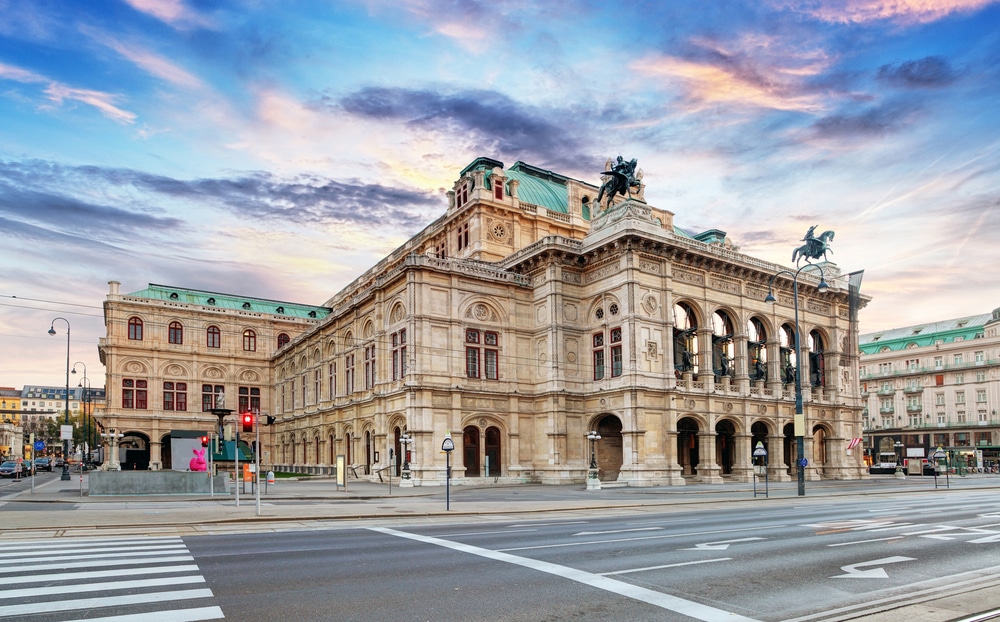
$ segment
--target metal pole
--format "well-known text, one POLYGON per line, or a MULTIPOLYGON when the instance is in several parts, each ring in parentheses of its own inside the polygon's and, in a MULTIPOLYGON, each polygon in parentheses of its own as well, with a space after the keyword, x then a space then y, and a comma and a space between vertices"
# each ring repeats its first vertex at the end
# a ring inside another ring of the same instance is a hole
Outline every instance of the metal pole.
POLYGON ((260 469, 260 437, 259 414, 259 409, 255 412, 254 419, 254 423, 256 435, 255 454, 255 471, 252 475, 255 486, 256 504, 256 515, 261 516, 261 505, 259 481, 260 469))
POLYGON ((796 438, 797 460, 797 474, 798 496, 805 496, 804 461, 805 457, 804 444, 805 423, 804 418, 801 379, 801 354, 799 312, 797 278, 802 269, 801 267, 795 274, 793 281, 793 297, 795 332, 796 375, 795 380, 795 408, 794 431, 796 438))
POLYGON ((235 505, 238 509, 240 505, 240 497, 239 499, 240 488, 242 484, 242 475, 239 469, 239 443, 240 433, 239 428, 242 422, 238 422, 237 428, 235 434, 235 482, 236 486, 235 501, 235 505))
MULTIPOLYGON (((62 317, 57 317, 52 320, 48 333, 55 336, 54 322, 57 320, 63 320, 67 325, 66 379, 65 412, 65 416, 64 421, 66 426, 70 424, 69 417, 69 384, 70 362, 70 343, 71 329, 70 322, 66 319, 62 317)), ((70 439, 64 439, 63 444, 63 471, 60 479, 67 482, 71 479, 68 466, 70 443, 70 439)))
POLYGON ((450 511, 450 479, 451 475, 450 458, 450 451, 446 451, 446 511, 450 511))

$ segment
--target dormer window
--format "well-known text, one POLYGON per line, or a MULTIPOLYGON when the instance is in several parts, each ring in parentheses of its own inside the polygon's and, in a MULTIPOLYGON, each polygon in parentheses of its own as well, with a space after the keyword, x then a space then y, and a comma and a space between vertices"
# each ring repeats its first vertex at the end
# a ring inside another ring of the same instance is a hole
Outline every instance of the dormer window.
POLYGON ((493 188, 494 192, 494 198, 497 200, 503 200, 503 187, 502 183, 494 182, 493 188))
POLYGON ((244 304, 243 302, 242 308, 245 310, 249 310, 251 309, 251 305, 249 302, 245 302, 244 304))
POLYGON ((276 308, 276 313, 280 314, 284 314, 285 312, 285 308, 282 306, 280 306, 276 308))
POLYGON ((209 305, 213 305, 213 307, 216 303, 216 299, 213 297, 211 297, 207 299, 207 304, 209 305))

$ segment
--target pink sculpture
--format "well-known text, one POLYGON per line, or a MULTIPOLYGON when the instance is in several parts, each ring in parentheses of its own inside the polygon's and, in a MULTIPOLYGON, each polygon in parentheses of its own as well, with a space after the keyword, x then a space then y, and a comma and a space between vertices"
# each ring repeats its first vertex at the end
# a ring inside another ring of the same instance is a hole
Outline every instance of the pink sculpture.
POLYGON ((195 457, 190 460, 189 465, 190 471, 197 472, 203 472, 207 471, 207 464, 204 456, 205 454, 205 449, 192 449, 195 457))

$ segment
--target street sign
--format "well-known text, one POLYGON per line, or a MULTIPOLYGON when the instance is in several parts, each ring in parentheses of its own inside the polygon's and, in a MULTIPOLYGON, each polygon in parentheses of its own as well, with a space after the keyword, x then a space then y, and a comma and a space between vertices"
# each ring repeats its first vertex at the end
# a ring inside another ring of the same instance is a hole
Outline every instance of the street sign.
POLYGON ((450 437, 446 437, 442 444, 442 451, 449 452, 454 450, 455 446, 453 441, 450 437))
POLYGON ((44 451, 45 447, 45 445, 44 441, 38 440, 39 441, 35 441, 34 446, 33 445, 35 451, 44 451))
POLYGON ((762 442, 759 440, 753 452, 753 457, 763 457, 768 455, 767 451, 764 447, 762 442))
POLYGON ((73 436, 73 425, 60 425, 60 440, 72 440, 73 436))

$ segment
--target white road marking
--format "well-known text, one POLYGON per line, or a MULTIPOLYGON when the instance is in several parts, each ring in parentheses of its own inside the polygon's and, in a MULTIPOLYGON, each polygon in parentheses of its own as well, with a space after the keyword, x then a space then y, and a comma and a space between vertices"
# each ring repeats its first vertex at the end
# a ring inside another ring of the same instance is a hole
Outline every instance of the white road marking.
POLYGON ((221 619, 225 617, 220 607, 210 607, 176 610, 168 610, 137 614, 83 619, 66 622, 199 622, 203 620, 210 620, 221 619))
POLYGON ((24 576, 6 577, 1 581, 4 586, 9 585, 29 583, 61 581, 73 581, 83 579, 109 578, 119 576, 131 576, 149 574, 161 574, 179 572, 199 572, 198 566, 193 564, 185 565, 148 567, 144 568, 134 568, 64 573, 46 573, 34 576, 24 576))
POLYGON ((129 589, 200 583, 205 583, 205 578, 199 575, 192 576, 172 577, 165 577, 150 579, 140 579, 129 581, 119 581, 95 583, 71 584, 7 590, 0 591, 0 599, 10 599, 101 591, 120 589, 129 589))
POLYGON ((845 566, 840 568, 847 574, 834 576, 830 578, 860 578, 864 579, 881 578, 888 578, 888 573, 880 566, 884 565, 908 561, 914 561, 914 558, 899 556, 894 556, 845 566), (879 566, 879 567, 866 570, 859 569, 867 566, 879 566))
POLYGON ((647 567, 600 573, 600 575, 605 576, 634 573, 669 568, 726 561, 730 561, 732 558, 720 558, 705 560, 685 562, 647 567))
POLYGON ((695 547, 680 549, 681 550, 726 550, 732 543, 736 543, 754 541, 763 540, 766 538, 758 537, 750 537, 741 539, 704 543, 697 544, 695 547))
POLYGON ((494 560, 513 564, 554 575, 685 615, 706 622, 758 622, 754 619, 670 595, 595 574, 539 560, 531 559, 442 539, 413 534, 382 527, 369 527, 370 530, 398 537, 405 538, 462 552, 494 560))
POLYGON ((602 531, 589 531, 572 534, 574 536, 586 536, 610 534, 644 531, 655 531, 662 530, 662 527, 642 527, 640 528, 632 528, 612 530, 602 531))
POLYGON ((103 596, 81 599, 56 601, 18 605, 4 606, 0 607, 0 616, 22 616, 39 613, 49 613, 82 609, 90 609, 112 607, 136 604, 155 603, 171 601, 214 597, 211 589, 178 590, 177 591, 157 592, 119 596, 103 596))
POLYGON ((574 546, 582 546, 598 544, 647 540, 666 539, 723 533, 731 533, 747 531, 755 531, 773 529, 782 529, 787 528, 787 525, 778 525, 769 527, 751 527, 740 529, 733 529, 673 534, 602 540, 591 540, 576 542, 506 548, 499 551, 507 552, 512 551, 567 547, 574 546))

